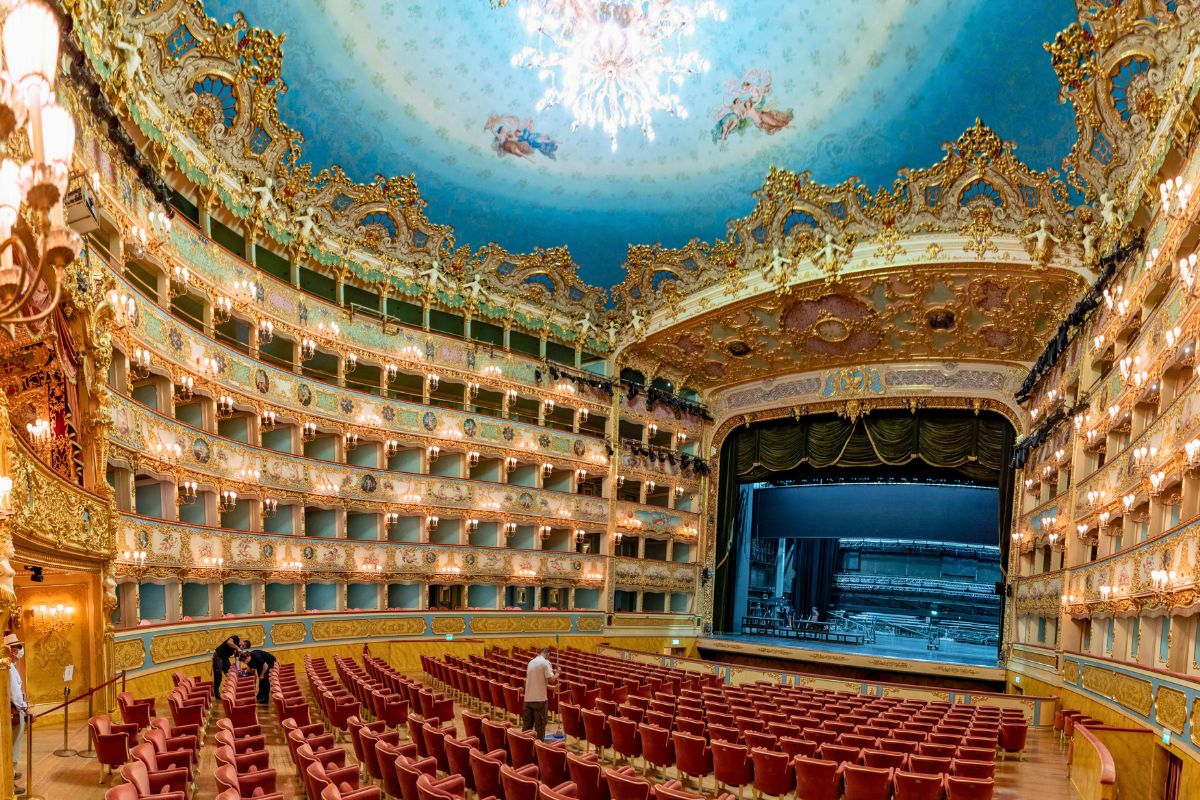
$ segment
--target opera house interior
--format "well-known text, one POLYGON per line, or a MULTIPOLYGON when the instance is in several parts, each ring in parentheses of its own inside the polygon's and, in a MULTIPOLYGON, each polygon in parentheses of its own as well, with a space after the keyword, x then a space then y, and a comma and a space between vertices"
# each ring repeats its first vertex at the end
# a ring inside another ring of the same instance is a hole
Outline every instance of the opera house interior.
POLYGON ((87 800, 848 800, 1181 800, 1200 797, 1200 156, 1200 0, 885 0, 806 4, 728 0, 0 0, 0 690, 11 710, 0 732, 0 797, 87 800))

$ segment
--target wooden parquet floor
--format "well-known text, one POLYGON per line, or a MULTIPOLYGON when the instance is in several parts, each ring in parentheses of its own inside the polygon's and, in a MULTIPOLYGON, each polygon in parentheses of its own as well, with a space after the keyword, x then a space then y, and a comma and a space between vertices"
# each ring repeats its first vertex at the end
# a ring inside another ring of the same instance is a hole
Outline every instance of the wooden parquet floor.
MULTIPOLYGON (((1051 729, 1038 729, 1030 731, 1024 761, 1011 757, 997 762, 995 800, 1079 800, 1069 783, 1065 751, 1058 747, 1057 735, 1051 729)), ((50 722, 37 725, 34 736, 32 796, 48 800, 102 800, 108 783, 99 783, 100 770, 94 758, 54 756, 53 752, 62 746, 62 724, 50 722)), ((304 800, 303 789, 271 707, 260 707, 260 720, 267 735, 271 766, 278 772, 278 789, 285 797, 304 800)), ((216 797, 214 723, 201 753, 194 800, 211 800, 216 797)), ((86 721, 82 719, 71 727, 68 746, 82 751, 88 746, 86 721)), ((704 784, 704 793, 712 795, 711 779, 704 784)), ((349 760, 353 761, 352 747, 346 742, 349 760)), ((456 712, 456 720, 461 734, 462 724, 456 712)), ((28 786, 22 779, 17 785, 28 786)))

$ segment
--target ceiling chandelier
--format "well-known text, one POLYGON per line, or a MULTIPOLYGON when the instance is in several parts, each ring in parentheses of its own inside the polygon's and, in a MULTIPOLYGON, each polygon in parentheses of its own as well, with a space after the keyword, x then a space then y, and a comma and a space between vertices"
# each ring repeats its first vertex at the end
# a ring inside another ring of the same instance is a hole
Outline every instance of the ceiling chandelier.
POLYGON ((513 56, 512 65, 538 71, 539 78, 550 83, 536 106, 538 111, 557 105, 565 106, 573 116, 572 130, 598 126, 608 135, 615 152, 619 129, 638 126, 649 141, 654 141, 652 115, 659 111, 685 119, 688 113, 676 92, 688 75, 708 70, 708 63, 697 52, 684 48, 684 39, 695 32, 697 20, 709 18, 722 22, 727 16, 712 0, 689 2, 682 0, 525 0, 517 11, 529 34, 537 36, 537 47, 527 46, 513 56))
POLYGON ((0 72, 0 151, 8 153, 9 137, 25 126, 30 159, 20 164, 7 158, 0 159, 0 325, 8 326, 37 321, 51 314, 62 293, 62 269, 75 259, 82 247, 81 237, 66 224, 63 202, 67 192, 76 128, 70 113, 57 102, 54 86, 58 64, 59 26, 51 8, 35 0, 11 4, 2 24, 3 68, 0 72), (28 252, 22 238, 13 234, 24 206, 30 212, 27 217, 37 252, 28 252))

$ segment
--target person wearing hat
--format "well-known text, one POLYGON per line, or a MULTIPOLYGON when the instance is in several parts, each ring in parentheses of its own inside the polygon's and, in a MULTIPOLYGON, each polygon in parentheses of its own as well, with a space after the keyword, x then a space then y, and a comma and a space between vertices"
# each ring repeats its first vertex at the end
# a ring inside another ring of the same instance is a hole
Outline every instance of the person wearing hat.
MULTIPOLYGON (((23 688, 23 681, 17 666, 24 654, 24 646, 18 634, 11 633, 4 636, 4 645, 8 650, 11 661, 9 672, 10 709, 12 716, 12 739, 13 749, 12 753, 14 778, 22 777, 18 770, 24 739, 24 731, 28 714, 28 706, 23 688)), ((24 794, 24 789, 19 787, 14 790, 17 795, 24 794)))

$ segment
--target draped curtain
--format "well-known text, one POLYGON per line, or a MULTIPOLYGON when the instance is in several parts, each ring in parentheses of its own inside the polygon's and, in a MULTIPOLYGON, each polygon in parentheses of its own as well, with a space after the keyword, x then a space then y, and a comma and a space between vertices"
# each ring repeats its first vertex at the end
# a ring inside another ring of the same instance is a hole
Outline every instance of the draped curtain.
MULTIPOLYGON (((1000 490, 997 542, 1001 548, 1001 565, 1006 564, 1007 533, 1011 520, 1013 470, 1008 467, 1014 444, 1014 430, 1007 420, 995 413, 929 409, 911 413, 901 410, 881 410, 853 421, 832 415, 817 415, 762 423, 732 432, 722 444, 718 493, 717 566, 714 623, 721 630, 734 630, 732 593, 737 572, 735 540, 743 510, 739 508, 737 485, 787 477, 787 473, 802 467, 829 468, 898 467, 919 461, 930 467, 950 470, 970 480, 994 483, 1000 490)), ((806 612, 809 606, 797 606, 797 610, 806 612)))

